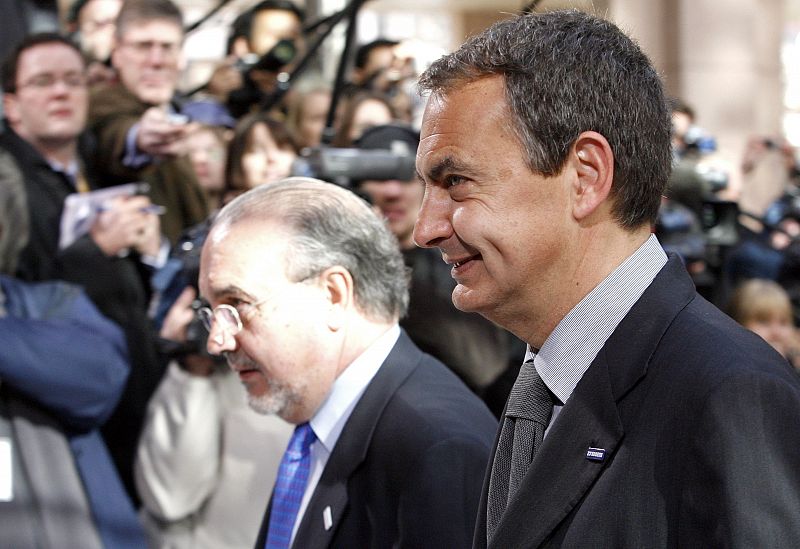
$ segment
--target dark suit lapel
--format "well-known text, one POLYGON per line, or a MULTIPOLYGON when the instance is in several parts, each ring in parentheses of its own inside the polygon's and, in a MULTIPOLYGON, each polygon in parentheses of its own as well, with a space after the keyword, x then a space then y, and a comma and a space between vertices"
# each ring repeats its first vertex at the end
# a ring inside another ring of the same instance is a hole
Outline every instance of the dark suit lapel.
MULTIPOLYGON (((526 475, 515 499, 511 501, 492 541, 491 547, 536 547, 544 542, 582 499, 611 460, 624 435, 624 427, 618 413, 618 403, 646 374, 649 361, 667 327, 675 316, 695 295, 694 286, 677 258, 673 256, 614 332, 582 378, 567 403, 551 426, 543 445, 526 475), (603 449, 603 459, 588 454, 590 448, 603 449)), ((485 536, 485 527, 479 533, 485 536)))
POLYGON ((345 512, 348 504, 348 480, 365 459, 376 427, 386 405, 394 393, 419 364, 422 354, 403 331, 396 344, 356 405, 337 442, 306 510, 294 541, 293 547, 308 549, 328 547, 345 512))

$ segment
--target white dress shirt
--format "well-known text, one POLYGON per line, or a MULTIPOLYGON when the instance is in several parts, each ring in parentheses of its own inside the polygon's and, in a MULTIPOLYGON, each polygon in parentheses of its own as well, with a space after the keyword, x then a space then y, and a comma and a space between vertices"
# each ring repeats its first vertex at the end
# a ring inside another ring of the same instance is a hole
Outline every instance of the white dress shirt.
POLYGON ((381 336, 347 367, 335 381, 326 399, 309 422, 317 438, 311 446, 311 459, 309 477, 292 532, 291 544, 294 540, 299 525, 324 469, 340 435, 352 412, 365 390, 388 356, 400 336, 400 326, 395 324, 381 336))

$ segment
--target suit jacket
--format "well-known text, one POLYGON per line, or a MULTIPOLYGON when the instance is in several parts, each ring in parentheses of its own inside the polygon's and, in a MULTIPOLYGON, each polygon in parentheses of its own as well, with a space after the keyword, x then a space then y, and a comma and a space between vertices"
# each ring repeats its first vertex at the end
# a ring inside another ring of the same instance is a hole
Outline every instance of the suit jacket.
MULTIPOLYGON (((470 544, 481 484, 497 422, 482 402, 451 372, 434 358, 422 353, 403 332, 397 343, 357 403, 336 444, 300 523, 293 546, 304 549, 331 547, 354 548, 424 547, 466 547, 470 544), (327 530, 323 518, 329 508, 332 524, 327 530)), ((259 549, 264 547, 270 511, 268 507, 256 544, 259 549)))
POLYGON ((150 106, 139 100, 120 83, 93 89, 90 102, 89 128, 97 139, 97 150, 95 168, 100 176, 103 187, 125 183, 143 181, 150 185, 150 198, 156 204, 164 206, 167 211, 161 218, 161 230, 174 244, 184 230, 206 219, 209 213, 206 196, 200 187, 193 169, 188 160, 182 157, 155 159, 139 168, 130 168, 123 165, 122 161, 125 151, 128 131, 141 117, 150 106))
MULTIPOLYGON (((606 342, 551 427, 517 493, 510 503, 489 546, 498 548, 559 547, 797 547, 800 542, 800 389, 797 373, 761 339, 742 328, 695 293, 694 285, 674 255, 606 342), (587 456, 588 448, 602 448, 602 457, 587 456)), ((486 547, 487 474, 479 511, 474 548, 486 547)))
MULTIPOLYGON (((147 316, 150 270, 141 263, 135 254, 124 257, 107 257, 87 234, 62 251, 58 247, 61 214, 66 197, 75 190, 66 175, 53 170, 44 158, 27 142, 7 127, 0 137, 0 146, 14 157, 0 156, 0 162, 15 162, 23 176, 30 219, 29 241, 20 254, 17 276, 26 281, 61 279, 80 285, 101 312, 120 326, 124 331, 130 355, 131 371, 121 400, 111 418, 103 427, 104 436, 127 489, 133 499, 137 500, 133 483, 133 461, 138 435, 144 420, 147 403, 166 367, 156 350, 154 331, 147 316)), ((96 180, 90 169, 86 174, 89 185, 96 189, 96 180)))

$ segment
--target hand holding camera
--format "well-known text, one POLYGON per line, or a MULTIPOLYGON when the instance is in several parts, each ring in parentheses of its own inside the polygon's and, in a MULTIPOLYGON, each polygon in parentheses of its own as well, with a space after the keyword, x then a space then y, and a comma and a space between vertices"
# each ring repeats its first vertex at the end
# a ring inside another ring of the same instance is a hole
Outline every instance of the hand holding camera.
POLYGON ((184 138, 194 129, 195 125, 190 123, 187 116, 174 113, 170 113, 159 107, 150 107, 144 114, 141 119, 136 141, 137 149, 143 153, 158 157, 179 155, 183 153, 184 145, 184 138))

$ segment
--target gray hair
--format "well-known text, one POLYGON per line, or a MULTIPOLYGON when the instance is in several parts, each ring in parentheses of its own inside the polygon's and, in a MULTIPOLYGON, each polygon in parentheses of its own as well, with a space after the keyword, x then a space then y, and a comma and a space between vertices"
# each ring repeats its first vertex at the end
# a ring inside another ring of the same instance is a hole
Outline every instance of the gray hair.
POLYGON ((0 150, 0 273, 11 275, 15 273, 17 267, 19 254, 28 242, 29 236, 29 215, 26 194, 23 183, 23 177, 10 153, 0 150))
POLYGON ((443 95, 465 84, 492 75, 503 76, 513 127, 527 156, 527 164, 533 172, 548 176, 557 175, 564 166, 570 149, 582 131, 597 131, 608 140, 615 158, 612 192, 614 199, 613 214, 620 225, 630 229, 654 222, 671 168, 670 115, 659 76, 639 46, 612 23, 575 10, 521 16, 497 23, 484 32, 470 39, 455 52, 436 61, 419 78, 420 91, 443 95))
POLYGON ((300 281, 321 273, 328 268, 336 265, 346 268, 353 278, 356 307, 369 318, 387 321, 399 319, 405 314, 408 304, 409 269, 405 265, 396 238, 365 201, 346 189, 311 178, 292 177, 273 184, 256 187, 238 197, 223 208, 214 221, 212 229, 223 226, 229 226, 246 219, 275 220, 290 233, 289 248, 292 252, 286 256, 286 277, 293 281, 300 281))

